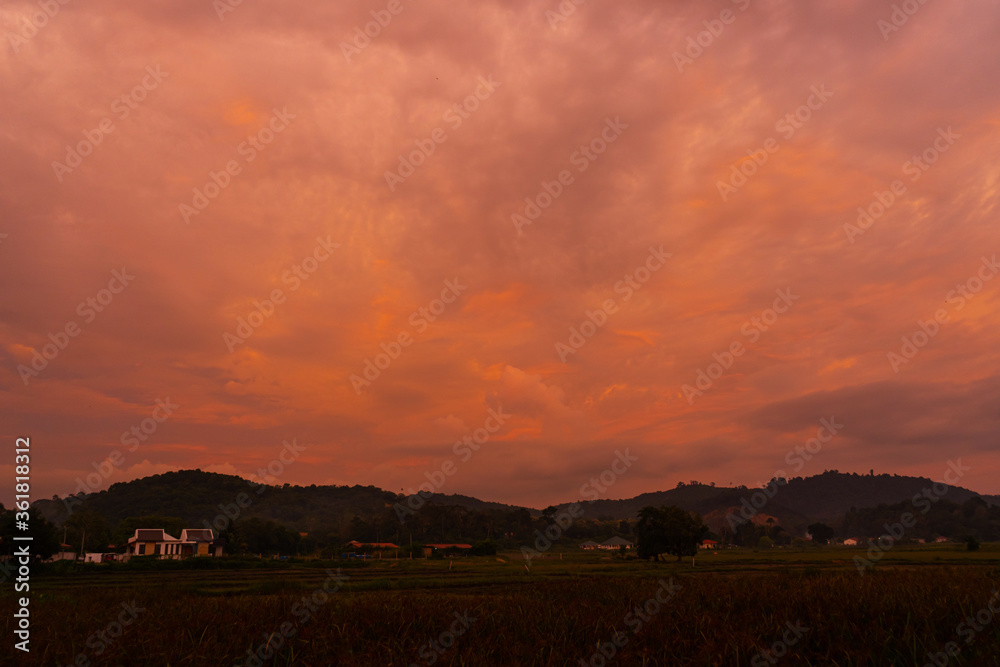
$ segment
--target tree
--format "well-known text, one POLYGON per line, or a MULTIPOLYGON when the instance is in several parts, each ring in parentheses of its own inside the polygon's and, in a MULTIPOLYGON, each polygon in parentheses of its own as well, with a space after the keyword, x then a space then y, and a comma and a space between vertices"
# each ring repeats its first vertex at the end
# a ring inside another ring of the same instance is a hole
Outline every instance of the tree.
POLYGON ((808 526, 807 529, 810 535, 812 535, 814 541, 820 544, 827 544, 835 535, 834 530, 825 524, 821 523, 815 523, 808 526))
MULTIPOLYGON (((16 519, 18 514, 15 510, 5 511, 0 518, 0 553, 7 555, 13 555, 19 542, 14 540, 15 536, 19 537, 28 536, 32 537, 30 552, 34 557, 48 558, 59 549, 59 540, 55 527, 46 520, 36 508, 30 506, 27 511, 28 517, 28 530, 23 529, 23 521, 16 519)), ((20 542, 21 546, 26 543, 20 542)))
POLYGON ((659 508, 648 506, 639 511, 639 520, 635 528, 637 540, 637 557, 642 558, 659 560, 659 556, 664 553, 676 556, 678 561, 684 556, 694 556, 697 552, 698 546, 709 529, 703 524, 700 515, 689 513, 680 508, 663 506, 659 508))
POLYGON ((81 510, 70 516, 63 525, 67 544, 71 545, 74 552, 83 545, 83 550, 89 552, 103 552, 108 549, 111 538, 111 533, 107 523, 103 516, 91 510, 81 510))

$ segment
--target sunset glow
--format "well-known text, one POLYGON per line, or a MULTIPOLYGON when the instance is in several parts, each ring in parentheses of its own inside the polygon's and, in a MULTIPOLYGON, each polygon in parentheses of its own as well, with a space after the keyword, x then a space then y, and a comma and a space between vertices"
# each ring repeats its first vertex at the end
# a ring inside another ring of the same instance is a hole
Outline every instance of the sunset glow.
MULTIPOLYGON (((262 479, 290 442, 302 447, 273 483, 367 485, 411 493, 452 462, 437 491, 538 508, 573 499, 627 450, 636 460, 601 497, 624 498, 689 482, 758 486, 777 472, 808 477, 830 469, 941 478, 954 458, 971 467, 960 485, 987 494, 1000 494, 998 309, 1000 164, 999 14, 992 3, 926 3, 902 21, 889 2, 759 0, 607 3, 516 0, 477 3, 395 0, 374 3, 68 2, 27 37, 38 3, 16 0, 0 12, 0 211, 0 429, 7 441, 31 436, 34 498, 71 494, 170 470, 195 468, 262 479), (843 426, 807 461, 790 455, 815 437, 825 419, 843 426)), ((14 479, 9 456, 0 471, 14 479)))

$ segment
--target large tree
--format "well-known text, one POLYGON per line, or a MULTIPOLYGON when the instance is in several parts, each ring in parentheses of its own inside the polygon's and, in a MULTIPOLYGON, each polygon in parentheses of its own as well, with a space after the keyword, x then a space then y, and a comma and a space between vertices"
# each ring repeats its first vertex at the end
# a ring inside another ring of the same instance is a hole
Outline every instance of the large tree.
POLYGON ((824 523, 813 523, 808 526, 807 529, 814 541, 820 544, 827 544, 835 535, 835 531, 824 523))
POLYGON ((24 526, 23 513, 21 519, 16 518, 20 514, 16 510, 2 511, 0 515, 0 553, 7 555, 13 555, 18 547, 22 547, 28 542, 15 541, 15 537, 31 536, 30 551, 31 555, 47 559, 59 549, 59 539, 55 527, 46 520, 36 508, 30 506, 27 512, 27 530, 24 526))
POLYGON ((97 513, 90 510, 81 510, 72 514, 63 524, 64 530, 63 535, 67 544, 71 545, 73 551, 79 550, 82 545, 84 551, 91 552, 103 552, 108 550, 111 537, 111 532, 104 517, 97 513))
POLYGON ((639 558, 659 559, 660 554, 676 555, 678 561, 685 556, 694 556, 708 529, 703 523, 699 515, 690 513, 680 508, 663 506, 659 508, 648 506, 639 511, 639 520, 635 528, 637 540, 637 554, 639 558))

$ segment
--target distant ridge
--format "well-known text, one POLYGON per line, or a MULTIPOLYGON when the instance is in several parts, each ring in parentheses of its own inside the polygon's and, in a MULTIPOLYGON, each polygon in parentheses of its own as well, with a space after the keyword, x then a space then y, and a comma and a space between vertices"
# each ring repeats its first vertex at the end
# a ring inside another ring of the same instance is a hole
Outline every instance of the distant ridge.
MULTIPOLYGON (((236 476, 184 469, 115 484, 107 490, 81 498, 39 500, 32 504, 50 521, 60 525, 69 515, 69 508, 94 510, 113 524, 127 517, 154 515, 179 517, 195 528, 236 506, 238 496, 248 505, 238 509, 242 518, 256 517, 272 520, 304 532, 329 530, 332 525, 344 529, 355 516, 366 520, 387 515, 402 497, 374 486, 324 486, 258 485, 236 476)), ((883 474, 865 475, 828 471, 811 477, 797 477, 775 487, 776 491, 758 510, 794 533, 802 533, 809 522, 838 523, 851 508, 867 508, 904 502, 935 484, 927 478, 883 474)), ((675 505, 701 514, 712 529, 716 530, 729 514, 762 497, 760 489, 719 487, 693 482, 665 491, 646 493, 627 499, 583 501, 587 519, 634 519, 643 506, 675 505)), ((426 504, 463 507, 475 511, 505 511, 524 510, 537 517, 541 510, 481 500, 470 496, 433 494, 426 499, 426 504)), ((961 487, 950 487, 944 497, 957 505, 980 494, 961 487)), ((1000 496, 979 496, 989 504, 1000 506, 1000 496)), ((558 505, 564 507, 577 499, 558 505)))

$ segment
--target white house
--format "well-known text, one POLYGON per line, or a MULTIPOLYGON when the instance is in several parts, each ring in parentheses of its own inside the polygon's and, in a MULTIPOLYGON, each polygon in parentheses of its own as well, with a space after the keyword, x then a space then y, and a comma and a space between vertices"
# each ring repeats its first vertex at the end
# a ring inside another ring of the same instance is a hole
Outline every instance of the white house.
POLYGON ((611 550, 617 550, 623 546, 627 549, 631 549, 635 546, 632 542, 616 536, 609 539, 598 545, 598 549, 611 550))
POLYGON ((161 558, 176 559, 192 556, 222 556, 223 542, 215 537, 213 529, 184 529, 179 539, 172 536, 161 529, 137 529, 133 537, 129 538, 127 552, 129 556, 155 555, 161 558))
POLYGON ((846 538, 848 539, 844 539, 843 544, 846 546, 856 546, 859 544, 859 540, 856 538, 846 538))

